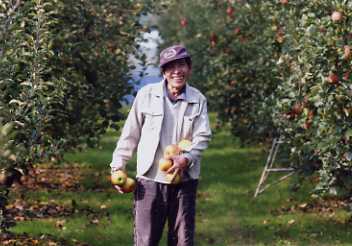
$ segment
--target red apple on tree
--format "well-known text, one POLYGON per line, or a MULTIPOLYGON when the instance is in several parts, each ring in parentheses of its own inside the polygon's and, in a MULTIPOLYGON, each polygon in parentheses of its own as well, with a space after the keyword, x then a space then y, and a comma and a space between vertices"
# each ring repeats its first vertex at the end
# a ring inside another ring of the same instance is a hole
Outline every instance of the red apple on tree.
POLYGON ((239 27, 235 27, 237 28, 234 28, 234 31, 235 35, 239 34, 241 30, 239 27))
POLYGON ((349 45, 345 45, 344 48, 344 54, 343 58, 346 60, 350 58, 351 54, 351 50, 349 45))
POLYGON ((215 48, 214 47, 216 46, 217 40, 217 35, 216 34, 212 32, 210 36, 211 47, 215 48))
POLYGON ((292 109, 292 113, 296 115, 297 115, 301 114, 303 110, 303 106, 302 103, 298 102, 297 102, 293 105, 292 109))
POLYGON ((227 7, 226 12, 229 17, 233 17, 234 9, 232 6, 228 6, 230 7, 227 7))
POLYGON ((348 71, 344 73, 343 78, 345 80, 349 80, 350 76, 350 71, 348 71))
POLYGON ((302 126, 302 128, 306 130, 310 128, 312 124, 312 122, 308 121, 306 121, 302 126))
POLYGON ((334 84, 332 85, 338 84, 339 80, 339 79, 338 75, 332 72, 331 72, 328 77, 328 81, 330 84, 334 84))
POLYGON ((333 22, 337 22, 341 21, 343 16, 341 12, 337 11, 333 11, 332 15, 331 13, 331 18, 333 22))
POLYGON ((186 27, 188 24, 188 22, 186 18, 185 17, 181 18, 180 23, 180 24, 182 27, 186 27))

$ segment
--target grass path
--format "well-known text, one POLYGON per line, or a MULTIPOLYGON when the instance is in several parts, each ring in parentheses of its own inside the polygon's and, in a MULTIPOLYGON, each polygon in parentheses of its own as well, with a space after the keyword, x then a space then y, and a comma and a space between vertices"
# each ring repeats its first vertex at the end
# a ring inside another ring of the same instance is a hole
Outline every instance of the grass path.
MULTIPOLYGON (((352 245, 352 238, 350 225, 345 222, 349 216, 344 209, 308 209, 310 204, 317 202, 309 194, 310 185, 308 181, 298 192, 291 192, 289 181, 285 181, 267 191, 254 200, 253 195, 266 158, 265 153, 259 148, 240 148, 238 143, 232 141, 228 132, 224 131, 216 134, 203 158, 202 165, 202 170, 197 203, 197 218, 196 241, 198 246, 212 245, 219 246, 244 245, 352 245)), ((19 233, 25 232, 31 234, 40 235, 44 233, 68 240, 75 246, 75 240, 96 246, 125 246, 132 245, 132 194, 118 195, 111 187, 108 179, 109 171, 108 166, 117 136, 113 134, 104 138, 100 149, 89 150, 83 153, 67 154, 66 159, 69 164, 79 168, 81 172, 79 184, 80 188, 71 190, 45 189, 27 190, 23 195, 28 202, 37 201, 57 204, 72 210, 72 214, 65 216, 38 218, 18 222, 12 231, 19 233)), ((130 175, 134 174, 135 166, 135 160, 131 160, 128 166, 130 175)), ((161 245, 166 245, 164 237, 161 245)), ((13 200, 18 196, 14 194, 13 200)))

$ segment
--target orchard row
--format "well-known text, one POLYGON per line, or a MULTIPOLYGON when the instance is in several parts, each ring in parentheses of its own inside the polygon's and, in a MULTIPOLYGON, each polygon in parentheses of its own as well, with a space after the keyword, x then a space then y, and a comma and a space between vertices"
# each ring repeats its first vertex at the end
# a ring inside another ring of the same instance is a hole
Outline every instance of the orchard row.
POLYGON ((173 10, 174 15, 162 15, 160 27, 162 37, 169 43, 182 42, 189 48, 193 56, 193 83, 207 94, 210 108, 218 112, 222 122, 230 123, 233 135, 240 138, 244 143, 259 142, 269 142, 275 137, 281 137, 285 142, 285 149, 292 165, 302 174, 317 174, 320 180, 316 188, 320 191, 327 191, 340 195, 349 195, 352 191, 352 183, 349 178, 352 173, 352 98, 351 59, 352 35, 352 2, 343 0, 324 1, 282 0, 259 1, 243 0, 196 0, 191 3, 187 1, 168 1, 168 10, 173 10))
POLYGON ((138 48, 135 42, 143 28, 139 22, 139 15, 148 12, 149 1, 115 1, 111 0, 97 1, 49 0, 33 0, 25 1, 0 1, 0 233, 9 226, 3 216, 8 188, 32 167, 34 163, 60 160, 65 151, 97 145, 100 136, 110 127, 117 128, 116 122, 124 117, 121 112, 124 96, 132 94, 132 86, 129 82, 130 65, 128 61, 129 57, 137 52, 138 48))

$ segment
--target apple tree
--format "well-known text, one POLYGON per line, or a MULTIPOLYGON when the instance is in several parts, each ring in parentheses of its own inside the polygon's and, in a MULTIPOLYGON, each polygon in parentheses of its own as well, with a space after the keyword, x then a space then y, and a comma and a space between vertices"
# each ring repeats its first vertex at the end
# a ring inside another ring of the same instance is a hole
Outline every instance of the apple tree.
POLYGON ((352 188, 350 177, 352 171, 351 126, 351 109, 352 103, 351 98, 352 92, 350 72, 351 68, 351 57, 350 53, 351 43, 351 12, 352 3, 345 1, 292 1, 284 11, 286 18, 281 20, 282 25, 287 29, 286 35, 290 42, 280 59, 287 72, 282 74, 282 82, 278 89, 278 97, 275 109, 274 119, 282 134, 291 146, 291 156, 295 163, 304 170, 310 171, 318 171, 320 179, 317 189, 321 191, 329 191, 339 195, 351 194, 352 188), (291 24, 287 19, 293 20, 291 24))
POLYGON ((160 26, 161 33, 167 43, 182 42, 187 46, 194 58, 192 83, 204 91, 209 99, 210 108, 218 112, 222 120, 230 123, 233 135, 244 141, 262 141, 269 137, 280 136, 285 139, 291 162, 304 174, 318 173, 320 182, 316 189, 323 191, 332 191, 337 194, 351 194, 352 184, 350 180, 352 155, 351 148, 351 88, 351 1, 340 0, 328 1, 295 1, 285 0, 257 1, 243 0, 209 1, 177 1, 168 1, 167 7, 173 10, 173 15, 162 15, 160 26), (201 14, 194 14, 195 10, 201 14))
MULTIPOLYGON (((100 137, 108 127, 117 128, 116 121, 122 118, 121 108, 125 96, 132 93, 129 74, 130 69, 129 56, 137 52, 137 47, 135 41, 143 27, 139 23, 138 17, 148 9, 150 1, 107 1, 37 0, 24 1, 18 0, 0 1, 0 130, 1 134, 0 147, 0 189, 5 191, 35 163, 50 160, 60 160, 65 151, 83 148, 87 146, 96 146, 100 137)), ((6 228, 1 221, 1 229, 6 228)), ((0 200, 5 202, 6 198, 0 200)))
POLYGON ((276 130, 273 126, 271 115, 274 98, 272 94, 279 82, 276 62, 280 52, 282 40, 279 31, 272 28, 274 20, 266 14, 268 3, 260 1, 208 1, 172 1, 167 7, 168 11, 172 10, 174 14, 161 15, 160 31, 165 40, 165 45, 177 42, 181 42, 185 44, 192 54, 193 62, 193 76, 191 82, 206 94, 211 110, 218 112, 219 118, 224 122, 230 122, 232 133, 238 137, 244 142, 254 142, 276 136, 276 130), (201 13, 195 15, 195 11, 201 13))

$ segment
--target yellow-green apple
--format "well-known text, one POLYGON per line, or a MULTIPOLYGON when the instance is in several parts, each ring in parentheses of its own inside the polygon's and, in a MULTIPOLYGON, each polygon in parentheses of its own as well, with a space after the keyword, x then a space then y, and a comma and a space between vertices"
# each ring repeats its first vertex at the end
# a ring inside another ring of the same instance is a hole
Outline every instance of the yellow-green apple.
POLYGON ((184 140, 181 140, 178 144, 179 149, 182 151, 190 151, 192 146, 192 142, 191 141, 187 139, 182 139, 184 140))
POLYGON ((173 164, 172 160, 163 158, 162 157, 159 161, 159 169, 162 171, 166 171, 170 168, 171 168, 173 164))
POLYGON ((172 159, 172 157, 173 157, 180 154, 180 150, 178 146, 174 144, 173 144, 166 146, 166 147, 164 151, 164 159, 172 159))
POLYGON ((127 179, 127 175, 124 171, 120 170, 117 171, 112 173, 111 176, 111 183, 114 185, 116 185, 120 186, 124 185, 127 179))
POLYGON ((170 173, 166 175, 166 179, 173 184, 179 184, 181 181, 181 175, 177 172, 173 173, 170 173))
POLYGON ((174 184, 178 184, 181 183, 181 175, 178 173, 177 173, 172 183, 174 184))
POLYGON ((127 181, 121 186, 121 190, 125 193, 133 192, 136 186, 136 183, 134 179, 129 177, 125 180, 127 181))

